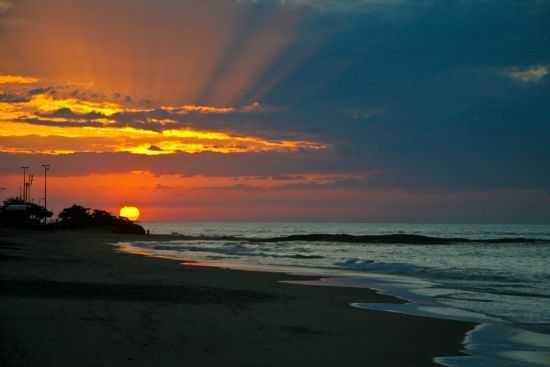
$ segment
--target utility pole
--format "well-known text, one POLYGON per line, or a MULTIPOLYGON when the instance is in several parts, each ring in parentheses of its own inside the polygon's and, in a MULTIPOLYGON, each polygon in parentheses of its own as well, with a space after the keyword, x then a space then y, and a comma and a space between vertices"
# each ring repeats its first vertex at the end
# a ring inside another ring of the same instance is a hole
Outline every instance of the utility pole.
POLYGON ((26 175, 27 171, 30 168, 27 166, 22 166, 21 169, 23 169, 23 193, 22 198, 25 203, 27 199, 26 191, 27 185, 26 175))
POLYGON ((44 168, 44 207, 47 211, 47 173, 50 169, 51 166, 48 164, 44 164, 40 165, 44 168))
POLYGON ((29 175, 29 176, 27 184, 27 200, 30 202, 32 202, 31 190, 33 182, 34 182, 34 175, 30 174, 29 175))

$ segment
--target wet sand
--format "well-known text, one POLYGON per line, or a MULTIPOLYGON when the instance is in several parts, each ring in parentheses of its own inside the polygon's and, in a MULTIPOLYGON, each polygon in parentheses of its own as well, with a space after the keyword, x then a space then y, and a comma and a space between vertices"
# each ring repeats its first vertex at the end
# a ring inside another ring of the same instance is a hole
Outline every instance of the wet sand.
POLYGON ((377 294, 370 289, 325 287, 280 283, 281 280, 306 280, 311 278, 272 273, 251 272, 182 265, 176 261, 116 252, 111 243, 136 239, 163 239, 171 236, 134 236, 87 232, 24 232, 0 229, 0 366, 7 366, 212 366, 224 363, 230 366, 331 366, 344 364, 367 366, 432 366, 434 356, 460 355, 464 334, 476 325, 467 323, 356 309, 348 305, 354 302, 400 302, 394 298, 377 294))

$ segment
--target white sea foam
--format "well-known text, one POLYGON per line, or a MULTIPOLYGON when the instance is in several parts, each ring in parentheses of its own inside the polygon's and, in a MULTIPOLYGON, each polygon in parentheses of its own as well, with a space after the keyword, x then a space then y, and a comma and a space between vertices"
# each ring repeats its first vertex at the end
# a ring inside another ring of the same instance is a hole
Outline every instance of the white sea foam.
MULTIPOLYGON (((302 272, 306 271, 330 275, 346 275, 348 281, 360 286, 370 286, 415 302, 415 308, 395 305, 385 310, 460 319, 485 323, 500 322, 518 330, 530 330, 535 333, 550 333, 550 245, 546 243, 458 243, 442 245, 404 244, 371 244, 297 241, 293 242, 258 242, 199 239, 191 241, 143 242, 129 244, 147 254, 197 260, 207 260, 236 267, 302 272)), ((535 238, 550 241, 550 226, 538 225, 370 225, 359 224, 203 223, 144 224, 154 233, 168 233, 176 231, 191 236, 229 236, 255 238, 265 238, 314 233, 363 235, 410 234, 448 238, 488 239, 497 238, 535 238)), ((498 352, 498 360, 502 363, 538 363, 545 358, 545 346, 530 344, 533 349, 518 347, 518 343, 508 340, 506 348, 498 352)), ((507 364, 487 364, 487 356, 481 361, 479 355, 468 359, 469 365, 446 358, 445 363, 450 366, 503 365, 507 364)))

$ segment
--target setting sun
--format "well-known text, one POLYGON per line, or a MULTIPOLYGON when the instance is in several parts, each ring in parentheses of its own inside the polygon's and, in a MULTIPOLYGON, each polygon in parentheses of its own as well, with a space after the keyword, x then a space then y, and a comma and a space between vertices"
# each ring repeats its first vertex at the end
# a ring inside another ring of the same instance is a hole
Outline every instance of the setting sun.
POLYGON ((140 212, 138 208, 126 206, 120 209, 120 217, 123 217, 128 219, 132 221, 134 221, 138 220, 140 216, 140 212))

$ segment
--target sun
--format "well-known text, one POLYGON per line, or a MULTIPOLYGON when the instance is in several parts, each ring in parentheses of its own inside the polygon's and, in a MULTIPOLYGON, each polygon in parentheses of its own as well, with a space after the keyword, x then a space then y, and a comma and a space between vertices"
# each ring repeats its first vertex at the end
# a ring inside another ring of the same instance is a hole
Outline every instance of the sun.
POLYGON ((139 219, 140 215, 140 210, 136 207, 129 206, 125 206, 120 209, 120 217, 123 217, 128 219, 132 221, 135 221, 139 219))

